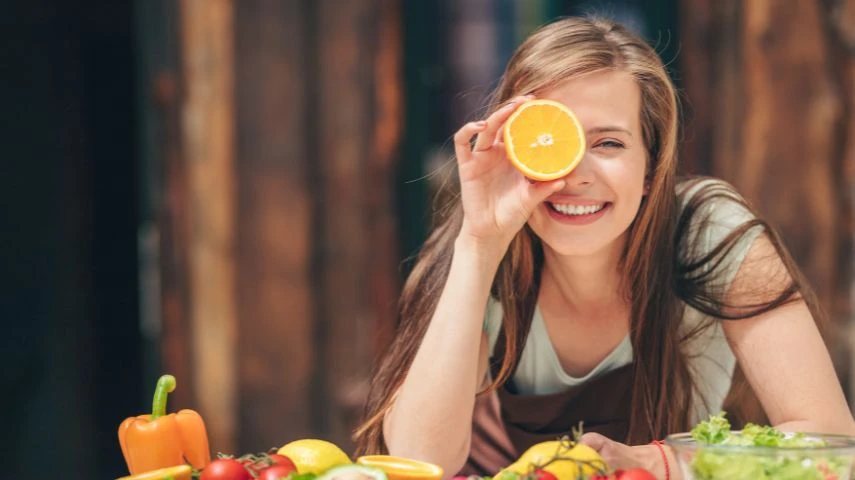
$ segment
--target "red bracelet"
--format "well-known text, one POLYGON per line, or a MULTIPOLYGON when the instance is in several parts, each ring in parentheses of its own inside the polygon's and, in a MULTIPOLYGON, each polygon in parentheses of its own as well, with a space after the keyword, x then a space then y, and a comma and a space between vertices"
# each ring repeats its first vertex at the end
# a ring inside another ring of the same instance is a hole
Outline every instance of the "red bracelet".
POLYGON ((663 442, 659 440, 654 440, 650 442, 653 445, 657 446, 661 454, 665 469, 665 480, 670 480, 670 472, 669 465, 665 451, 663 446, 663 442))

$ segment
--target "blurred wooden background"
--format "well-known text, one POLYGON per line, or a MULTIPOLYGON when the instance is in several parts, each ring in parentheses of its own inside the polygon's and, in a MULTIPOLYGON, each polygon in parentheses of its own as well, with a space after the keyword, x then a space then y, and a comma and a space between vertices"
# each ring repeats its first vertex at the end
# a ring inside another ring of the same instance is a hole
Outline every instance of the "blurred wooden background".
POLYGON ((3 83, 8 157, 4 157, 4 205, 16 205, 5 235, 10 329, 3 351, 20 367, 3 371, 5 385, 14 385, 11 445, 17 475, 32 474, 29 466, 48 453, 45 472, 53 476, 73 471, 81 478, 104 478, 124 473, 114 429, 124 417, 146 411, 156 376, 167 370, 179 378, 169 409, 195 408, 206 418, 214 451, 255 452, 306 436, 327 438, 349 449, 349 434, 359 414, 371 363, 391 337, 397 292, 412 255, 428 229, 434 169, 449 158, 448 139, 460 123, 474 116, 513 48, 534 26, 559 15, 594 12, 617 17, 650 38, 665 59, 684 97, 686 123, 681 163, 687 172, 713 174, 730 181, 777 226, 816 289, 834 324, 831 347, 840 378, 852 400, 852 197, 855 160, 855 62, 855 0, 484 0, 423 2, 394 0, 152 0, 132 2, 37 0, 15 4, 0 20, 4 36, 0 63, 14 67, 3 83))
POLYGON ((367 2, 239 2, 201 0, 150 4, 146 21, 157 24, 171 18, 178 42, 165 41, 146 52, 150 59, 175 58, 177 62, 151 69, 148 80, 159 113, 151 128, 164 134, 153 139, 166 154, 159 158, 161 176, 154 179, 163 195, 152 219, 160 233, 160 275, 162 280, 164 368, 187 382, 175 395, 176 403, 193 405, 205 413, 214 449, 232 452, 242 449, 264 450, 301 437, 324 435, 345 446, 364 399, 371 362, 391 330, 398 282, 394 167, 402 125, 401 34, 399 4, 386 0, 367 2))

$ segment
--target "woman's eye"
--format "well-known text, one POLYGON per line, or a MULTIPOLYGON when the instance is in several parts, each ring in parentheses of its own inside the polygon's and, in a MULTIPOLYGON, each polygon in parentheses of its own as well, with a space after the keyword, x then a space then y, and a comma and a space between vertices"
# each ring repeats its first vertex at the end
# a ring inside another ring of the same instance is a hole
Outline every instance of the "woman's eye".
POLYGON ((600 147, 608 149, 622 149, 626 147, 623 144, 617 141, 611 140, 607 140, 601 142, 596 145, 596 148, 600 148, 600 147))

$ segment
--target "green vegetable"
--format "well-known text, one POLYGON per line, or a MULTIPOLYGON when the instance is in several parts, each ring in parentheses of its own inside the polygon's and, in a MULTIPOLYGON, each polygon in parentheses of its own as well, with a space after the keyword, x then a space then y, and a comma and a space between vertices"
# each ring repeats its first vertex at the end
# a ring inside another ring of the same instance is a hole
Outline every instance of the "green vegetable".
POLYGON ((724 411, 718 414, 720 415, 710 416, 709 420, 700 423, 693 428, 691 432, 692 437, 699 443, 706 444, 720 444, 724 442, 730 434, 730 423, 724 416, 724 411))
POLYGON ((317 475, 311 472, 307 472, 309 473, 297 474, 299 473, 293 473, 287 477, 288 479, 289 480, 316 480, 317 476, 317 475))
MULTIPOLYGON (((849 459, 839 456, 819 453, 813 454, 808 451, 788 452, 760 449, 755 453, 745 450, 726 451, 700 448, 692 461, 691 466, 695 478, 699 480, 825 480, 831 478, 842 479, 847 470, 849 459)), ((801 433, 787 434, 772 427, 749 424, 740 432, 731 432, 731 427, 723 412, 697 425, 690 433, 699 445, 721 445, 794 448, 792 447, 819 447, 827 445, 824 441, 807 437, 801 433)))
POLYGON ((515 472, 511 471, 505 471, 498 477, 494 477, 498 480, 520 480, 521 476, 521 475, 515 472))

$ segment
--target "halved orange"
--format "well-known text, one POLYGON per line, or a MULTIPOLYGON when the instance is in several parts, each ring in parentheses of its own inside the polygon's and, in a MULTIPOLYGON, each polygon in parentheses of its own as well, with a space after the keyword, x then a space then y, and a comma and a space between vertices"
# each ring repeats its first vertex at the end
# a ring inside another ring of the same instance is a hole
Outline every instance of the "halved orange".
POLYGON ((587 147, 583 128, 575 114, 561 103, 549 100, 537 99, 526 102, 518 107, 506 122, 503 134, 507 156, 512 163, 523 175, 534 180, 547 181, 557 179, 567 175, 579 164, 587 147))

